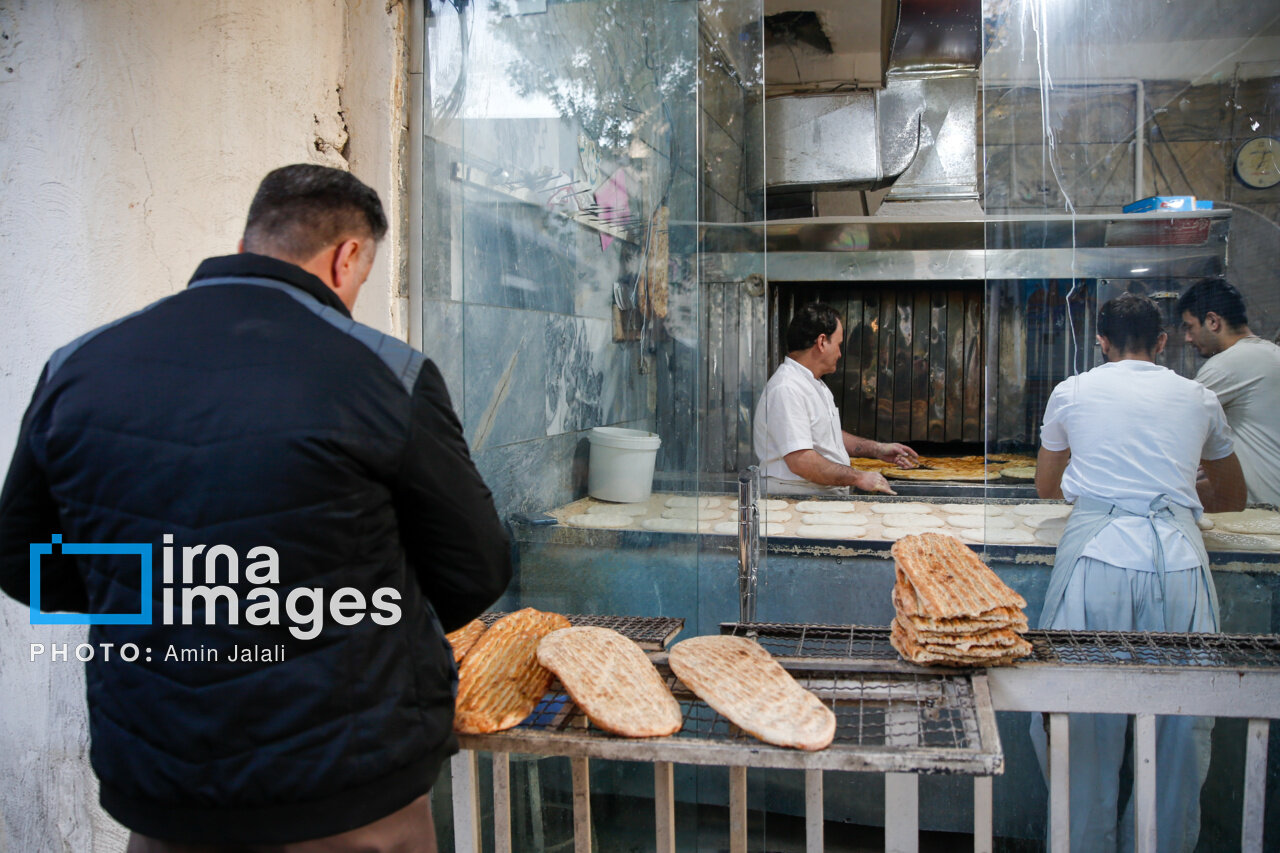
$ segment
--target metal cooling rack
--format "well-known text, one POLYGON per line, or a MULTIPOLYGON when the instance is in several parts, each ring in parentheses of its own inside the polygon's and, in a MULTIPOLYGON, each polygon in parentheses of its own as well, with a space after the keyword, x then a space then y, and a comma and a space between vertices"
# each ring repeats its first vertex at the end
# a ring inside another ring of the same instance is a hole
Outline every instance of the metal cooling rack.
POLYGON ((681 707, 684 722, 681 732, 662 738, 622 738, 594 727, 557 682, 528 718, 515 729, 487 735, 458 735, 463 748, 500 752, 694 764, 854 771, 995 774, 1003 771, 1003 757, 985 677, 937 673, 849 673, 815 668, 792 669, 792 675, 835 713, 837 724, 834 742, 824 750, 809 752, 769 745, 742 731, 691 693, 662 662, 657 667, 681 707))
MULTIPOLYGON (((618 632, 637 643, 645 651, 660 651, 666 649, 674 638, 684 627, 684 618, 619 616, 584 614, 564 614, 574 627, 587 626, 609 628, 618 632)), ((488 627, 500 618, 509 614, 505 612, 493 612, 483 614, 479 617, 488 627)))
POLYGON ((1025 636, 1034 646, 1029 662, 1074 665, 1142 665, 1147 666, 1245 668, 1280 668, 1280 636, 1261 634, 1178 634, 1076 631, 1055 630, 1051 631, 1029 631, 1025 636))
MULTIPOLYGON (((1034 650, 1018 664, 1157 666, 1211 668, 1280 668, 1280 636, 1260 634, 1193 634, 1069 631, 1030 631, 1024 633, 1034 650)), ((822 660, 825 667, 833 662, 826 659, 840 659, 843 665, 899 671, 917 671, 921 668, 903 661, 890 644, 888 627, 874 627, 780 623, 721 623, 721 634, 752 637, 779 660, 822 660)))

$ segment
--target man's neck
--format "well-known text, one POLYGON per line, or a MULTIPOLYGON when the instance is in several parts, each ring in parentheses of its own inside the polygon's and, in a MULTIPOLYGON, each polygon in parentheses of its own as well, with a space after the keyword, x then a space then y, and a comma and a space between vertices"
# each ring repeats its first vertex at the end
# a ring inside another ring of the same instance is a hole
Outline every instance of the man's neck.
POLYGON ((1248 326, 1246 325, 1227 331, 1224 331, 1220 337, 1221 347, 1219 352, 1225 351, 1233 346, 1241 340, 1254 336, 1248 326))
POLYGON ((821 378, 815 369, 815 364, 813 359, 809 358, 810 351, 797 351, 789 352, 787 357, 798 363, 804 367, 817 379, 821 378))

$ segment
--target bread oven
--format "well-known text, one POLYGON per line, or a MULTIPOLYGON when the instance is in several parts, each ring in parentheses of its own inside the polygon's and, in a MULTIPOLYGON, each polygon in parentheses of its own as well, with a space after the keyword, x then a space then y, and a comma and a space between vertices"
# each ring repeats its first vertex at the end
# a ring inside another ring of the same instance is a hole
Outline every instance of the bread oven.
MULTIPOLYGON (((848 432, 877 440, 906 442, 926 453, 946 455, 1034 452, 1045 402, 1059 380, 1100 363, 1093 322, 1098 304, 1124 291, 1145 292, 1167 307, 1166 328, 1177 330, 1174 306, 1181 291, 1195 279, 1224 274, 1230 210, 1182 213, 940 219, 896 217, 820 218, 737 226, 702 225, 700 236, 707 279, 704 334, 708 353, 702 392, 708 423, 701 436, 704 472, 729 474, 755 463, 751 442, 751 416, 765 380, 784 356, 784 330, 797 306, 816 299, 832 304, 845 317, 845 355, 837 372, 827 377, 848 432), (767 266, 767 281, 749 272, 767 266)), ((1193 374, 1196 362, 1174 333, 1165 363, 1182 373, 1193 374)))

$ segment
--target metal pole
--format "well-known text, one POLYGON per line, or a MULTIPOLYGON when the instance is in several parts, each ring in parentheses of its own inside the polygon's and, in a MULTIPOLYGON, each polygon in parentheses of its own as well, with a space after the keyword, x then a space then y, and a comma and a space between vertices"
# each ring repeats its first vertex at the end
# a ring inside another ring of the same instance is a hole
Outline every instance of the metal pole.
POLYGON ((739 525, 738 572, 740 607, 739 622, 753 623, 756 618, 756 596, 758 576, 759 548, 759 518, 757 502, 759 490, 759 470, 757 466, 751 466, 738 474, 738 517, 739 525))

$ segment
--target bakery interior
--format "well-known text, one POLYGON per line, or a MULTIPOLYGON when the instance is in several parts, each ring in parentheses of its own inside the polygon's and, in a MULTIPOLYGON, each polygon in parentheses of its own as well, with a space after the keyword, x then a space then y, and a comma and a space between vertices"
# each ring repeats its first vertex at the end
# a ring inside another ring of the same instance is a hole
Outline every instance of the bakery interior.
MULTIPOLYGON (((1030 481, 1044 406, 1056 382, 1103 363, 1095 338, 1097 306, 1125 291, 1150 295, 1163 309, 1170 342, 1159 363, 1192 378, 1203 359, 1183 341, 1175 302, 1194 280, 1225 276, 1243 292, 1254 334, 1280 340, 1280 146, 1264 169, 1250 140, 1280 136, 1280 4, 1234 0, 602 0, 433 1, 423 34, 421 338, 446 377, 475 458, 513 535, 517 576, 495 612, 531 607, 566 614, 676 620, 679 639, 769 624, 784 638, 806 625, 886 629, 894 614, 893 529, 875 505, 908 502, 967 543, 1021 597, 1035 626, 1058 541, 1030 481), (891 480, 898 496, 849 496, 860 524, 808 525, 798 497, 771 495, 752 478, 755 405, 783 353, 782 334, 796 307, 819 298, 841 312, 847 342, 831 387, 845 430, 869 439, 908 443, 939 469, 926 479, 891 480), (656 436, 652 474, 619 522, 610 501, 589 495, 595 428, 619 428, 656 436), (1122 207, 1151 196, 1197 198, 1194 210, 1123 212, 1122 207), (745 525, 739 502, 757 506, 756 525, 745 525)), ((678 850, 796 850, 813 848, 813 791, 826 849, 1045 849, 1049 795, 1026 732, 1035 707, 998 682, 1027 667, 1016 663, 993 682, 999 759, 980 769, 781 769, 755 763, 740 777, 711 761, 580 758, 474 740, 433 792, 442 849, 654 849, 656 769, 663 766, 678 850), (916 810, 919 837, 886 826, 904 801, 916 810), (574 819, 589 786, 590 823, 574 819)), ((1197 850, 1250 849, 1254 835, 1280 845, 1280 737, 1251 717, 1218 713, 1197 850), (1266 780, 1261 804, 1245 778, 1266 780)), ((1280 631, 1280 535, 1204 531, 1226 633, 1264 640, 1280 631)), ((1275 643, 1269 659, 1240 664, 1277 700, 1275 643)), ((1067 690, 1073 675, 1045 664, 1037 690, 1067 690)), ((1210 683, 1183 667, 1169 677, 1191 694, 1210 683)), ((1120 687, 1102 706, 1129 713, 1120 687)))

